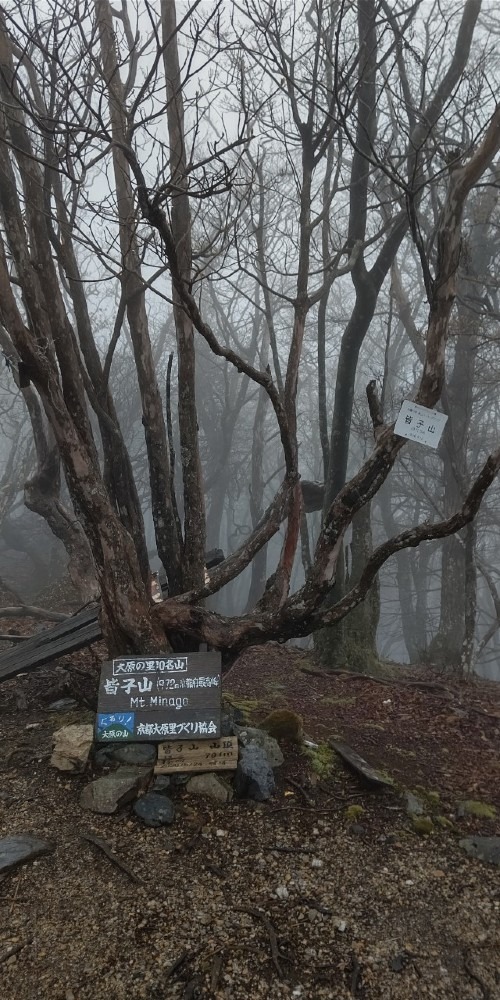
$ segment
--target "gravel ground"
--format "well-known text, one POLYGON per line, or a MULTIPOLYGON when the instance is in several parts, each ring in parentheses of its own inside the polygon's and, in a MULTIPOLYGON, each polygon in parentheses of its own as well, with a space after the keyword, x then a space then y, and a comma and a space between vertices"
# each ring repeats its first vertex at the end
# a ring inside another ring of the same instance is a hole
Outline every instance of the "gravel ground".
POLYGON ((100 817, 83 812, 78 805, 80 790, 89 777, 63 778, 48 766, 52 730, 62 723, 42 711, 4 712, 0 717, 0 836, 29 832, 53 841, 55 852, 6 876, 0 884, 0 996, 5 1000, 248 1000, 288 998, 324 1000, 500 1000, 500 870, 466 858, 453 830, 423 838, 414 834, 398 795, 363 791, 355 778, 339 766, 329 781, 315 786, 308 761, 298 751, 290 752, 280 774, 277 796, 268 804, 237 802, 218 807, 179 790, 175 799, 177 818, 172 828, 147 830, 127 809, 118 816, 100 817), (116 867, 94 846, 82 840, 79 833, 89 830, 106 841, 138 878, 138 884, 116 867), (345 812, 353 802, 365 811, 353 826, 345 812))

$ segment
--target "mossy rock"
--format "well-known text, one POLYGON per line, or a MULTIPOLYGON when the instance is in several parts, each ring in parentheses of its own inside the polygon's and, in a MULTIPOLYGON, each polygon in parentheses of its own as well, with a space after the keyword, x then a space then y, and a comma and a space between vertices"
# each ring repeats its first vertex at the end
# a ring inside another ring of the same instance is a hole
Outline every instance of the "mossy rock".
POLYGON ((455 829, 453 822, 446 817, 440 814, 433 817, 433 819, 435 824, 443 829, 455 829))
POLYGON ((434 830, 433 820, 428 816, 412 816, 412 827, 415 832, 422 836, 426 836, 432 834, 434 830))
POLYGON ((441 799, 438 791, 425 788, 424 786, 419 785, 414 788, 414 794, 420 799, 426 803, 431 810, 435 809, 440 803, 441 799))
POLYGON ((346 817, 349 821, 354 822, 358 820, 364 813, 365 811, 364 807, 358 804, 353 804, 348 806, 345 811, 346 817))
POLYGON ((306 747, 303 752, 309 760, 313 770, 320 778, 325 779, 329 777, 334 769, 336 762, 336 755, 332 748, 325 743, 320 743, 316 748, 306 747))
POLYGON ((429 791, 427 794, 428 799, 433 803, 438 804, 440 801, 440 796, 439 792, 435 791, 429 791))
POLYGON ((473 817, 483 819, 495 819, 496 815, 496 809, 489 804, 476 800, 466 800, 459 803, 457 807, 457 815, 460 817, 473 817))
POLYGON ((386 769, 378 767, 379 768, 374 769, 376 773, 380 780, 396 789, 398 788, 398 784, 394 778, 386 769))

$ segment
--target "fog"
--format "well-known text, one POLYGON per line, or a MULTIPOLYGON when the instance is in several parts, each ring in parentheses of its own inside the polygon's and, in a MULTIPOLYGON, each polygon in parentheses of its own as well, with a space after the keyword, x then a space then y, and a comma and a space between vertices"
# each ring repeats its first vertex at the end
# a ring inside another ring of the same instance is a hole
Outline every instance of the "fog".
MULTIPOLYGON (((492 41, 493 14, 478 22, 464 70, 420 144, 422 178, 413 209, 419 217, 408 222, 408 137, 419 131, 417 110, 439 96, 463 11, 455 4, 444 5, 431 45, 422 4, 409 30, 407 51, 399 47, 406 16, 402 4, 395 4, 392 44, 379 29, 379 88, 369 128, 364 128, 366 179, 358 165, 362 108, 355 117, 350 103, 357 73, 357 22, 348 9, 340 34, 333 4, 320 35, 315 5, 277 4, 282 19, 273 23, 271 5, 246 3, 195 10, 179 4, 181 71, 191 212, 192 286, 198 310, 224 352, 271 376, 285 399, 301 300, 307 296, 294 415, 301 481, 328 485, 334 496, 374 450, 374 430, 365 388, 374 381, 384 422, 389 425, 418 388, 424 358, 431 280, 437 254, 436 239, 453 148, 458 144, 469 154, 484 132, 493 109, 490 84, 499 68, 492 41), (319 135, 313 168, 304 181, 306 115, 319 135), (357 221, 355 186, 366 182, 366 202, 357 221), (337 103, 332 111, 333 77, 339 72, 337 103), (390 62, 391 43, 406 66, 390 62)), ((437 450, 408 441, 369 507, 369 537, 364 555, 405 528, 450 517, 461 505, 482 462, 500 441, 498 314, 499 239, 498 163, 493 162, 466 204, 457 295, 449 326, 444 387, 438 406, 449 418, 437 450)), ((151 456, 145 444, 143 387, 140 383, 133 317, 122 310, 124 254, 110 154, 111 126, 99 102, 106 102, 105 74, 95 74, 91 114, 84 110, 81 87, 87 56, 99 61, 96 39, 83 46, 90 7, 79 26, 70 17, 60 59, 71 63, 76 95, 60 120, 58 141, 72 160, 73 180, 61 169, 61 199, 71 201, 71 237, 99 361, 109 365, 109 389, 137 489, 152 571, 163 568, 157 554, 158 523, 150 486, 151 456), (79 52, 83 70, 71 62, 79 52)), ((473 606, 471 670, 483 677, 500 681, 500 503, 497 481, 486 495, 472 530, 398 552, 380 569, 375 628, 377 656, 401 664, 416 662, 458 671, 473 606)), ((285 459, 275 414, 264 388, 195 334, 197 438, 206 513, 206 549, 232 554, 250 537, 282 484, 285 459)), ((2 317, 4 363, 0 373, 0 580, 23 602, 36 603, 67 578, 68 552, 45 518, 25 506, 25 484, 41 472, 24 390, 20 385, 6 316, 2 317)), ((158 233, 137 213, 133 226, 147 327, 165 425, 171 426, 170 457, 180 524, 185 526, 185 476, 189 463, 179 429, 178 344, 169 259, 158 233)), ((135 108, 131 144, 152 193, 168 186, 170 150, 165 117, 165 83, 149 18, 129 5, 132 44, 123 17, 114 24, 128 108, 135 108)), ((286 522, 238 577, 208 598, 208 607, 232 618, 254 608, 281 559, 286 522)), ((293 595, 305 582, 325 514, 321 503, 304 517, 289 587, 293 595)), ((90 366, 81 342, 77 349, 89 420, 103 476, 107 460, 99 412, 88 386, 90 366)), ((4 209, 1 225, 16 302, 28 326, 32 322, 4 209)), ((56 240, 51 243, 68 320, 80 337, 78 308, 56 240)), ((352 528, 344 534, 340 575, 354 583, 361 556, 352 528)), ((19 41, 36 33, 14 3, 8 29, 19 41)), ((82 518, 63 474, 59 499, 76 523, 82 518)), ((34 46, 33 66, 44 80, 46 54, 34 46)), ((63 230, 54 186, 52 222, 63 230)), ((33 121, 33 144, 41 148, 43 131, 33 121)), ((172 192, 158 203, 171 219, 172 192)), ((20 206, 26 196, 16 164, 20 206)), ((55 32, 47 2, 47 37, 55 32)))

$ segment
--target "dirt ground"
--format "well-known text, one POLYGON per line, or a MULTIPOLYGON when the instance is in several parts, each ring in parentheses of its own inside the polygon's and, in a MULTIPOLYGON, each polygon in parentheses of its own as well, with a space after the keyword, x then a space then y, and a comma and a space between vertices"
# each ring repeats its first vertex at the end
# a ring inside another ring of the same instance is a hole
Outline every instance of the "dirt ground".
POLYGON ((68 778, 49 767, 53 730, 68 722, 89 719, 101 650, 84 651, 31 675, 2 685, 0 709, 0 834, 32 833, 52 841, 54 852, 7 875, 0 883, 0 995, 3 1000, 275 1000, 291 997, 306 1000, 500 1000, 500 869, 467 858, 457 841, 468 833, 499 834, 498 820, 456 818, 457 802, 468 797, 500 807, 500 686, 479 682, 461 685, 417 671, 390 670, 384 682, 338 675, 319 676, 310 656, 273 644, 246 652, 225 677, 225 691, 257 721, 270 709, 287 706, 302 713, 306 734, 318 741, 342 739, 395 779, 395 790, 370 791, 336 758, 330 775, 321 778, 302 749, 285 748, 286 762, 276 773, 279 788, 270 803, 235 801, 223 807, 175 790, 176 821, 170 828, 146 829, 128 807, 117 816, 97 816, 80 810, 80 791, 91 775, 68 778), (451 824, 424 837, 413 830, 402 791, 418 787, 433 810, 451 824), (89 831, 106 841, 131 871, 127 875, 80 835, 89 831), (47 712, 47 702, 76 691, 80 707, 64 717, 47 712), (354 818, 346 811, 355 804, 364 810, 354 818))

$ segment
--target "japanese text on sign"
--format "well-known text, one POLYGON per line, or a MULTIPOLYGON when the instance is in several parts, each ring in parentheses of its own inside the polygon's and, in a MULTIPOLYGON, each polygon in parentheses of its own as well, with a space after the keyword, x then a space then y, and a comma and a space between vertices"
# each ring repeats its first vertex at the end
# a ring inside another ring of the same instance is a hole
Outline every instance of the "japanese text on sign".
POLYGON ((113 660, 113 675, 165 672, 168 673, 186 673, 188 669, 188 656, 180 657, 158 659, 127 659, 113 660))
POLYGON ((224 737, 218 740, 206 740, 160 743, 158 749, 158 760, 155 769, 155 774, 168 774, 178 772, 196 771, 194 772, 229 770, 236 768, 238 757, 238 741, 236 737, 224 737))
POLYGON ((185 739, 196 737, 214 738, 220 735, 221 671, 220 653, 208 652, 178 656, 154 658, 123 657, 103 665, 98 699, 97 738, 103 741, 122 739, 141 740, 160 738, 185 739))
POLYGON ((444 427, 448 418, 446 414, 439 411, 424 407, 410 400, 404 400, 394 428, 395 434, 426 445, 433 448, 437 447, 441 438, 444 427))

